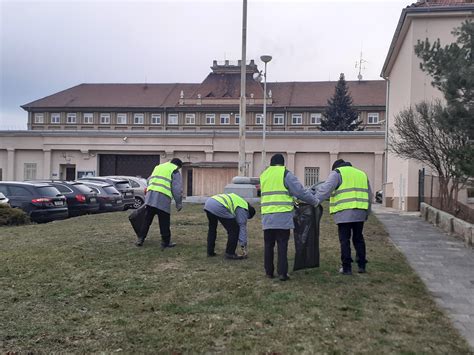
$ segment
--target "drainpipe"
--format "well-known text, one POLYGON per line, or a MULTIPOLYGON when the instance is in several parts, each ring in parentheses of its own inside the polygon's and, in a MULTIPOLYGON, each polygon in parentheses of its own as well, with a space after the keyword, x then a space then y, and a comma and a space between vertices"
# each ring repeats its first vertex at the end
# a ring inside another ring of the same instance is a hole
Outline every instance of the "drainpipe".
POLYGON ((383 204, 385 204, 386 200, 386 187, 388 180, 388 141, 389 135, 388 137, 389 129, 389 105, 390 85, 390 81, 389 77, 385 77, 386 82, 387 80, 386 98, 386 102, 385 125, 385 132, 384 155, 384 161, 385 159, 384 165, 383 182, 384 180, 383 187, 383 204))

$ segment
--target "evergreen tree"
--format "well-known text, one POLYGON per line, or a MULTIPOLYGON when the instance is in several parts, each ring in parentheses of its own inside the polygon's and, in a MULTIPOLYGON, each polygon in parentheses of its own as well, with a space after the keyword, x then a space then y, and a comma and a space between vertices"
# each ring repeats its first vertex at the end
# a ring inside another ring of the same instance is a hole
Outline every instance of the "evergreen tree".
POLYGON ((336 86, 334 96, 328 100, 328 106, 325 111, 324 116, 321 121, 321 131, 346 131, 363 130, 359 127, 361 123, 358 118, 358 113, 352 106, 352 99, 348 90, 347 84, 345 80, 344 73, 341 73, 339 80, 336 86))

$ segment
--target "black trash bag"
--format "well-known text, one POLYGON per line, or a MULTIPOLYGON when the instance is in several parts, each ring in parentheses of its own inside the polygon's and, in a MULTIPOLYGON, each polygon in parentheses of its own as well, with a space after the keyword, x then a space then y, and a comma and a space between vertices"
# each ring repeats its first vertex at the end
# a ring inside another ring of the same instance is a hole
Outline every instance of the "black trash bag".
POLYGON ((295 207, 294 222, 295 226, 294 230, 295 252, 294 271, 306 268, 310 268, 319 267, 320 263, 319 245, 320 222, 323 212, 323 208, 319 205, 316 207, 306 204, 300 204, 295 207))
POLYGON ((147 212, 146 208, 148 207, 146 205, 142 205, 142 206, 132 212, 128 217, 131 224, 138 238, 145 238, 146 236, 146 231, 145 233, 146 226, 145 219, 147 212))

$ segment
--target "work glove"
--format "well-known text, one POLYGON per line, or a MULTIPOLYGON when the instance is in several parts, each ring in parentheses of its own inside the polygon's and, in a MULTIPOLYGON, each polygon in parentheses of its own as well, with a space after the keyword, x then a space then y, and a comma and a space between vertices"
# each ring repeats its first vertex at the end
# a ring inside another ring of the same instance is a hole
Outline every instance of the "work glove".
POLYGON ((178 212, 182 210, 182 204, 178 204, 177 203, 176 208, 178 212))
POLYGON ((247 257, 248 255, 248 250, 246 245, 241 245, 240 248, 240 255, 244 257, 247 257))

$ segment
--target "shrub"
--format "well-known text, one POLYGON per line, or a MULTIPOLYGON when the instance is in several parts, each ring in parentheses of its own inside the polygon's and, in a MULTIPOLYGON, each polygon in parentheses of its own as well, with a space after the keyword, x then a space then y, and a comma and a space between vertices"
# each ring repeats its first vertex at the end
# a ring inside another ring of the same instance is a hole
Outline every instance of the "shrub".
POLYGON ((13 225, 21 225, 29 223, 29 218, 27 214, 22 210, 17 208, 13 208, 7 205, 0 205, 0 226, 13 225))

